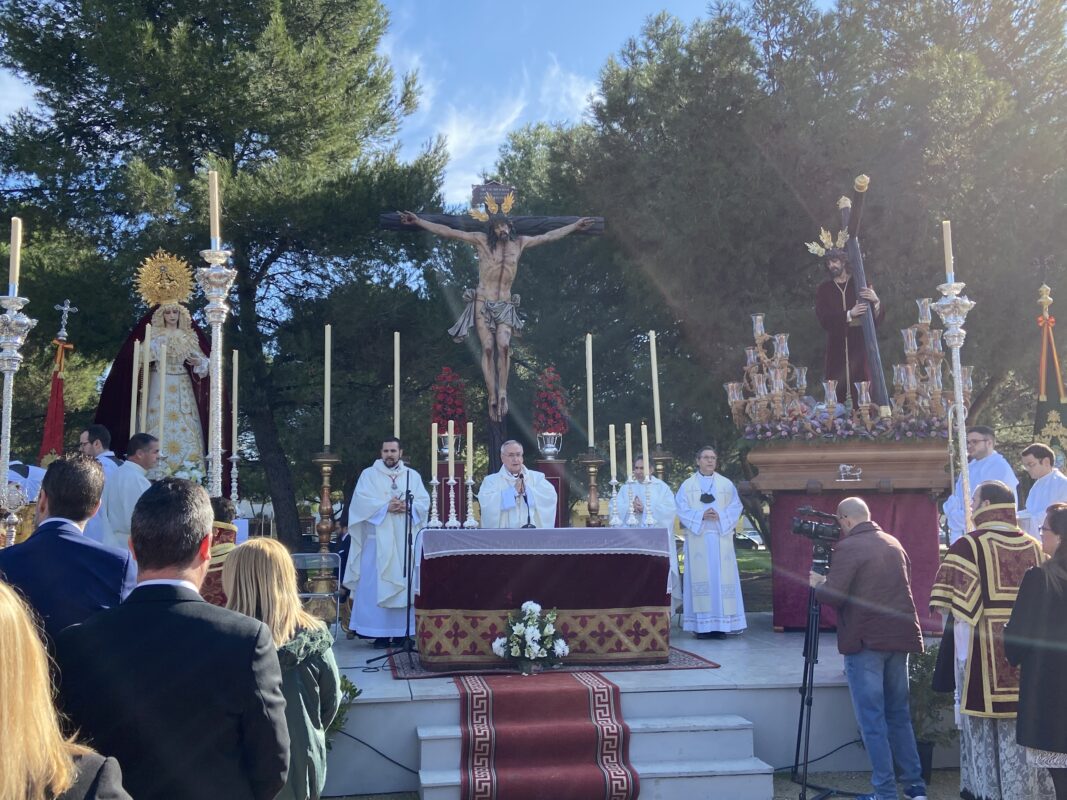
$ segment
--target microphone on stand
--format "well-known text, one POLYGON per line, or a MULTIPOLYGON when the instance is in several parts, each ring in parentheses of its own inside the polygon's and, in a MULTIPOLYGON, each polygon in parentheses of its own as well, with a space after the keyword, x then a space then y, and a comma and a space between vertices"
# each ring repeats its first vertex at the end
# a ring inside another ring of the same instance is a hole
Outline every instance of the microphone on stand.
POLYGON ((532 522, 531 515, 531 510, 527 490, 525 484, 525 477, 524 473, 522 477, 523 487, 522 496, 527 508, 527 523, 520 528, 525 529, 532 529, 536 527, 532 522))

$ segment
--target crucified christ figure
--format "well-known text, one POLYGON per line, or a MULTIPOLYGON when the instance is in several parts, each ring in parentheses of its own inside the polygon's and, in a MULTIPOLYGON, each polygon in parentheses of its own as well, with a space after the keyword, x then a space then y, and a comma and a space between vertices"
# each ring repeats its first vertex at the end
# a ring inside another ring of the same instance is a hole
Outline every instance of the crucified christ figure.
POLYGON ((521 330, 524 324, 518 314, 519 297, 511 292, 521 254, 525 249, 559 240, 576 231, 588 231, 598 220, 583 216, 573 222, 537 235, 518 235, 511 219, 504 212, 490 215, 484 230, 465 230, 425 219, 409 211, 398 212, 401 225, 415 226, 441 237, 463 241, 474 247, 479 265, 479 283, 477 289, 463 294, 467 305, 461 317, 448 332, 458 341, 462 341, 474 326, 481 344, 481 366, 488 393, 490 419, 500 421, 508 414, 507 387, 511 361, 510 348, 512 332, 521 330))

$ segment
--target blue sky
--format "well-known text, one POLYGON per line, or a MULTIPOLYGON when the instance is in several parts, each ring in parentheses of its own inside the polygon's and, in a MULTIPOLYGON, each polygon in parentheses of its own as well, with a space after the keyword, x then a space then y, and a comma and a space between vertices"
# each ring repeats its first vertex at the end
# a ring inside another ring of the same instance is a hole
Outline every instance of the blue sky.
MULTIPOLYGON (((471 184, 479 182, 482 171, 493 168, 499 148, 511 131, 534 122, 580 122, 596 87, 599 70, 629 37, 637 35, 646 19, 663 9, 688 23, 707 14, 706 0, 540 0, 536 3, 481 0, 382 0, 392 19, 381 48, 399 74, 417 68, 422 92, 418 110, 404 121, 400 134, 403 157, 412 157, 436 135, 445 135, 450 155, 443 191, 448 204, 469 204, 471 184)), ((0 70, 0 120, 32 101, 32 89, 10 74, 0 70)), ((831 0, 818 0, 817 5, 825 8, 831 0)))

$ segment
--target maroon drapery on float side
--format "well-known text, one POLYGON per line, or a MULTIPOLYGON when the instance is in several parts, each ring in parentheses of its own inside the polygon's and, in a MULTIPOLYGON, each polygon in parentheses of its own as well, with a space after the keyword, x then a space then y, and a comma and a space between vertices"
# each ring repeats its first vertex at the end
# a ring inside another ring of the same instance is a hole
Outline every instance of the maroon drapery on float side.
MULTIPOLYGON (((125 455, 129 439, 136 431, 129 430, 130 400, 134 372, 132 362, 134 341, 143 341, 146 327, 158 307, 154 305, 137 323, 117 353, 102 390, 94 421, 107 427, 111 435, 112 450, 119 455, 125 455)), ((209 376, 201 379, 189 366, 185 365, 191 381, 204 439, 204 454, 208 453, 207 441, 210 419, 210 387, 209 376)), ((222 390, 222 426, 223 460, 222 481, 223 495, 229 496, 231 463, 227 460, 230 452, 226 449, 232 440, 228 390, 224 383, 222 390)), ((192 325, 202 352, 209 355, 211 350, 211 341, 193 320, 192 325)))
MULTIPOLYGON (((812 557, 812 541, 791 532, 791 524, 798 508, 808 506, 820 511, 834 513, 840 501, 849 496, 861 497, 870 507, 873 521, 900 541, 911 561, 911 588, 923 632, 941 632, 941 617, 929 609, 930 594, 940 560, 938 514, 936 502, 929 491, 898 491, 891 494, 843 490, 813 494, 786 491, 776 492, 771 506, 772 554, 773 626, 784 629, 802 629, 806 627, 809 590, 808 578, 812 557)), ((832 606, 822 605, 820 622, 824 629, 836 626, 836 614, 832 606)))
POLYGON ((57 348, 52 376, 50 393, 41 445, 38 456, 38 463, 43 466, 64 452, 65 404, 64 383, 65 356, 67 351, 73 350, 73 345, 57 339, 52 342, 57 348))

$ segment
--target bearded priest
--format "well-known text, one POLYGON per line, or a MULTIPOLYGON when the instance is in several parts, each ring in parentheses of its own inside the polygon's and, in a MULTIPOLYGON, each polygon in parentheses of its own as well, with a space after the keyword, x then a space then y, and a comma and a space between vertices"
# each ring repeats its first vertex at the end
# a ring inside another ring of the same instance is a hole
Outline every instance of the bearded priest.
POLYGON ((714 448, 705 445, 696 454, 697 472, 684 481, 676 496, 678 516, 685 529, 683 588, 683 629, 694 633, 699 638, 724 638, 727 633, 741 633, 747 626, 733 539, 734 529, 743 509, 735 487, 727 478, 717 472, 717 454, 714 448))
POLYGON ((398 438, 390 437, 383 440, 379 459, 361 473, 349 504, 349 532, 351 544, 343 585, 352 592, 353 606, 350 629, 365 638, 374 637, 374 647, 382 648, 401 643, 408 631, 414 632, 414 614, 405 620, 405 611, 408 606, 408 581, 405 577, 405 548, 413 544, 406 540, 405 524, 408 510, 405 495, 410 490, 412 497, 410 511, 413 534, 426 523, 430 499, 418 472, 404 465, 402 446, 398 438))
POLYGON ((510 439, 502 445, 500 450, 502 465, 498 473, 486 477, 480 488, 478 498, 481 509, 481 527, 486 528, 555 528, 557 492, 542 472, 527 469, 524 465, 522 444, 510 439))

